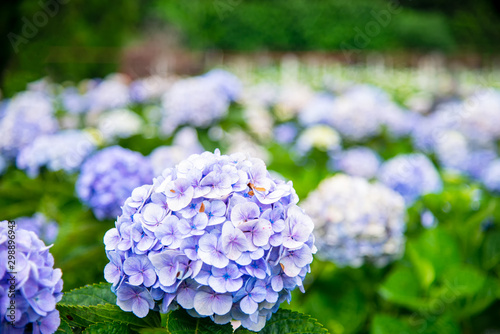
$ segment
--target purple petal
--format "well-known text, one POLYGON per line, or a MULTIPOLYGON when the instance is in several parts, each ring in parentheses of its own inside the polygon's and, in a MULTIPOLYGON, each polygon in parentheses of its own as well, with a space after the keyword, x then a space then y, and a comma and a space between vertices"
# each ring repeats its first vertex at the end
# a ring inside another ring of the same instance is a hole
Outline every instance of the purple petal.
POLYGON ((205 252, 212 252, 216 248, 217 242, 217 238, 215 235, 211 234, 204 234, 199 241, 199 249, 205 252))
POLYGON ((243 297, 240 302, 240 307, 243 312, 247 314, 252 314, 257 311, 258 305, 258 304, 248 296, 243 297))
POLYGON ((137 286, 141 285, 143 282, 143 274, 141 273, 137 273, 132 275, 129 277, 128 283, 132 285, 137 286))
POLYGON ((179 289, 177 295, 176 299, 179 305, 185 309, 192 309, 194 306, 194 299, 197 292, 196 290, 188 288, 184 288, 186 289, 179 289))
POLYGON ((240 278, 232 279, 228 279, 226 283, 226 288, 228 292, 235 292, 239 290, 243 285, 243 280, 240 276, 240 278))
POLYGON ((137 317, 142 318, 143 318, 147 315, 149 311, 149 307, 148 302, 144 299, 140 298, 136 298, 132 304, 132 311, 137 317))
POLYGON ((213 304, 212 307, 215 314, 219 315, 223 315, 229 313, 231 309, 232 305, 232 296, 229 294, 217 294, 214 298, 213 304))
POLYGON ((59 311, 55 310, 51 312, 50 311, 46 317, 42 318, 40 326, 40 332, 43 334, 48 334, 53 333, 57 330, 60 325, 61 321, 60 318, 59 311))
POLYGON ((265 300, 267 293, 266 289, 264 287, 256 285, 252 290, 251 293, 251 297, 255 302, 259 303, 265 300))
POLYGON ((215 291, 219 293, 225 293, 227 292, 226 285, 226 279, 222 277, 209 276, 208 283, 211 288, 215 291))
POLYGON ((260 210, 257 204, 252 202, 243 203, 237 204, 232 208, 231 215, 231 220, 235 226, 237 226, 242 223, 251 220, 258 218, 260 214, 260 210))
POLYGON ((213 314, 214 312, 212 308, 213 302, 213 294, 209 293, 206 292, 201 290, 197 292, 194 298, 194 308, 200 315, 205 316, 209 316, 213 314))
POLYGON ((283 280, 281 276, 280 275, 272 277, 271 282, 272 289, 277 292, 283 290, 283 280))

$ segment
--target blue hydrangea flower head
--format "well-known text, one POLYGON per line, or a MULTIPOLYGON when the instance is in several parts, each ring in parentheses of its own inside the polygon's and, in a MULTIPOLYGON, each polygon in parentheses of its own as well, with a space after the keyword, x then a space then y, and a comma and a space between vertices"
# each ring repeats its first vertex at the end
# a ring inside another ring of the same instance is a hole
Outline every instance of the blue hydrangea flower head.
POLYGON ((408 206, 412 205, 418 197, 431 193, 436 193, 442 191, 442 182, 439 173, 431 161, 425 155, 418 153, 413 154, 399 155, 383 163, 379 170, 378 179, 384 184, 402 195, 405 201, 408 206))
POLYGON ((204 78, 216 85, 221 92, 227 96, 230 101, 234 101, 238 100, 242 92, 242 84, 240 80, 233 74, 225 70, 219 69, 214 69, 201 76, 204 78))
POLYGON ((121 210, 120 208, 129 195, 131 191, 142 184, 150 182, 153 178, 152 168, 149 160, 139 153, 117 146, 113 146, 104 149, 98 152, 86 160, 82 167, 76 186, 77 195, 83 202, 91 208, 98 219, 114 218, 120 214, 121 210))
POLYGON ((421 223, 424 228, 432 228, 436 226, 437 226, 438 222, 436 217, 432 214, 432 212, 428 210, 424 210, 421 214, 420 219, 421 217, 421 223))
POLYGON ((58 233, 59 229, 58 224, 54 221, 49 220, 41 213, 36 212, 32 217, 19 217, 14 220, 19 227, 24 230, 33 232, 43 241, 47 244, 51 244, 56 240, 58 233))
POLYGON ((69 173, 77 171, 80 167, 87 156, 91 154, 96 148, 96 143, 94 138, 89 133, 79 130, 64 130, 54 134, 39 136, 32 143, 21 150, 16 160, 17 167, 22 170, 25 170, 30 177, 36 177, 39 173, 41 167, 46 166, 48 170, 53 171, 63 170, 69 173))
POLYGON ((188 125, 196 127, 207 127, 215 121, 220 119, 227 113, 230 102, 227 94, 221 90, 221 88, 213 82, 203 77, 194 77, 177 81, 164 95, 162 101, 164 115, 161 125, 161 131, 167 135, 171 135, 179 125, 188 125))
POLYGON ((163 170, 168 167, 173 167, 193 154, 201 154, 204 150, 198 139, 197 133, 194 128, 186 127, 177 132, 171 146, 160 146, 153 150, 149 156, 153 169, 155 175, 160 175, 163 170))
POLYGON ((486 188, 491 191, 496 193, 500 193, 500 159, 495 160, 489 164, 484 173, 482 176, 482 181, 486 188))
POLYGON ((309 126, 317 124, 330 124, 331 115, 335 107, 335 100, 333 96, 327 93, 318 93, 306 104, 304 108, 299 111, 298 118, 300 123, 305 126, 309 126))
POLYGON ((349 175, 363 177, 369 179, 376 175, 381 162, 381 159, 376 152, 366 147, 354 147, 336 154, 331 154, 332 161, 331 163, 334 170, 337 170, 349 175))
POLYGON ((101 112, 105 110, 121 108, 126 107, 131 101, 129 92, 129 88, 126 82, 126 78, 119 75, 112 75, 94 85, 89 89, 85 95, 85 97, 89 104, 89 109, 95 112, 101 112))
POLYGON ((6 157, 10 159, 15 158, 20 150, 34 141, 39 135, 51 134, 57 131, 59 127, 55 117, 52 102, 47 95, 39 92, 27 91, 17 95, 9 101, 0 120, 0 151, 6 157))
POLYGON ((287 145, 292 144, 298 133, 298 131, 297 127, 294 123, 290 122, 286 122, 276 126, 274 129, 274 140, 280 144, 285 145, 287 145))
POLYGON ((1 155, 0 156, 0 176, 4 173, 8 166, 7 163, 6 159, 1 155))
POLYGON ((298 199, 291 183, 272 178, 262 160, 248 157, 241 154, 222 155, 217 151, 193 155, 173 168, 167 168, 153 182, 134 189, 122 208, 123 212, 116 222, 116 226, 105 234, 104 241, 109 262, 104 271, 106 280, 112 284, 118 299, 117 303, 122 309, 143 317, 156 305, 163 313, 181 306, 194 317, 210 317, 215 323, 223 324, 237 319, 246 328, 258 331, 278 308, 280 303, 291 298, 291 291, 297 286, 302 289, 302 281, 309 270, 315 251, 312 220, 296 205, 298 199))
POLYGON ((340 266, 347 266, 358 267, 369 261, 378 266, 383 266, 402 255, 404 247, 405 211, 404 199, 397 193, 379 183, 372 184, 363 178, 338 174, 322 181, 316 190, 310 193, 303 205, 306 211, 314 221, 315 227, 314 231, 318 248, 318 256, 322 258, 333 262, 340 266))
MULTIPOLYGON (((0 332, 5 333, 54 333, 60 325, 59 311, 55 308, 56 304, 63 297, 61 292, 63 285, 61 269, 54 269, 54 259, 49 250, 50 246, 46 246, 37 236, 34 232, 25 230, 15 225, 15 268, 12 270, 5 265, 0 266, 0 332), (11 275, 9 271, 15 271, 15 311, 13 315, 15 319, 10 319, 11 311, 7 308, 10 304, 9 292, 11 275), (10 323, 14 320, 14 328, 10 323)), ((0 256, 4 259, 8 259, 11 232, 10 224, 6 221, 0 221, 0 256)))
POLYGON ((389 100, 386 93, 379 89, 368 85, 358 85, 352 87, 334 100, 332 112, 330 114, 330 124, 346 138, 353 141, 362 141, 380 133, 382 121, 380 114, 380 108, 389 102, 389 100))
POLYGON ((82 94, 74 87, 69 87, 64 89, 59 96, 63 109, 72 114, 80 114, 86 112, 88 109, 90 104, 88 99, 86 95, 82 94))

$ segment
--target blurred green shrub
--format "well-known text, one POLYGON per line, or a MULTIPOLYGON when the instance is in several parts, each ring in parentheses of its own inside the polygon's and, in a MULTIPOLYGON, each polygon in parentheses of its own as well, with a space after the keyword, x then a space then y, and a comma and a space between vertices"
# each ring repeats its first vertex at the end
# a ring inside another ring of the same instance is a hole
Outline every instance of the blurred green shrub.
POLYGON ((379 26, 379 33, 374 30, 369 42, 364 48, 375 50, 399 49, 408 48, 450 50, 456 45, 445 16, 437 13, 428 13, 400 7, 387 17, 387 24, 381 25, 376 18, 377 14, 391 7, 391 3, 383 0, 369 1, 364 0, 348 1, 334 1, 276 0, 269 1, 255 0, 250 1, 230 0, 195 0, 188 2, 182 2, 171 0, 156 0, 155 13, 180 30, 189 46, 196 48, 219 48, 229 50, 249 50, 262 49, 285 50, 325 50, 340 49, 343 42, 351 45, 359 30, 366 33, 367 23, 373 22, 379 26))
POLYGON ((132 0, 125 0, 115 4, 94 0, 41 0, 39 1, 20 1, 2 5, 1 16, 2 20, 1 31, 4 38, 0 50, 0 72, 6 64, 1 87, 6 97, 24 89, 27 83, 48 75, 59 81, 68 80, 79 80, 91 77, 102 77, 118 69, 120 48, 135 32, 141 17, 141 7, 139 2, 132 0), (52 12, 42 9, 51 2, 52 12))

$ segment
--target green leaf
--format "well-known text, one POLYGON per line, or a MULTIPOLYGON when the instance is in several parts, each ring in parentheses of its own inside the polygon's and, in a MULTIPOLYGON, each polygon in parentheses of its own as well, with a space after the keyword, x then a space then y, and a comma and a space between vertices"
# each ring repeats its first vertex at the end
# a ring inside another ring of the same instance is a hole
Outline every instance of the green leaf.
POLYGON ((365 322, 368 314, 368 304, 364 295, 356 285, 347 283, 348 275, 343 275, 340 280, 315 281, 315 286, 307 291, 307 295, 303 295, 297 290, 291 298, 297 301, 290 306, 286 305, 282 307, 307 314, 313 314, 315 318, 333 333, 340 332, 344 334, 354 333, 358 332, 365 322), (335 283, 341 284, 344 279, 342 288, 332 289, 332 286, 340 286, 335 283))
POLYGON ((418 279, 410 268, 402 266, 398 266, 393 269, 379 289, 379 293, 386 299, 401 305, 406 306, 412 309, 421 309, 427 304, 422 300, 419 297, 418 279))
MULTIPOLYGON (((280 309, 277 313, 272 316, 270 320, 267 321, 265 327, 258 333, 264 334, 287 333, 303 334, 324 333, 328 333, 328 330, 315 319, 307 315, 297 312, 288 310, 280 309)), ((235 331, 235 334, 244 334, 255 333, 241 327, 235 331)))
POLYGON ((68 292, 64 294, 62 299, 59 304, 67 306, 92 306, 108 304, 116 305, 116 296, 111 290, 111 284, 107 283, 100 283, 98 284, 88 285, 81 288, 75 289, 68 292))
POLYGON ((465 265, 456 266, 447 270, 444 276, 443 281, 445 285, 454 295, 459 296, 472 296, 478 292, 481 288, 486 280, 486 276, 484 274, 473 267, 465 265))
POLYGON ((73 332, 71 328, 67 322, 63 320, 61 320, 61 323, 58 329, 55 333, 56 334, 73 334, 73 332))
POLYGON ((230 334, 234 332, 231 324, 220 325, 216 324, 208 318, 195 318, 190 316, 185 310, 181 309, 179 310, 170 312, 162 316, 162 321, 165 325, 165 328, 151 328, 141 329, 139 333, 146 334, 153 334, 157 333, 172 334, 187 334, 196 333, 201 334, 205 333, 216 334, 230 334))
POLYGON ((423 232, 419 239, 414 242, 410 247, 414 247, 414 250, 418 253, 419 257, 430 262, 433 266, 436 278, 439 278, 448 268, 461 262, 459 248, 456 240, 445 231, 438 226, 437 228, 427 230, 423 232))
POLYGON ((491 269, 500 262, 500 231, 491 231, 493 232, 488 232, 485 238, 482 250, 482 258, 483 266, 487 269, 491 269))
POLYGON ((372 323, 370 333, 373 334, 409 334, 413 332, 411 326, 407 323, 397 318, 388 315, 378 314, 374 316, 372 323))
POLYGON ((428 260, 422 257, 419 253, 415 248, 413 244, 408 243, 407 248, 407 253, 414 266, 415 270, 417 274, 421 285, 424 290, 427 290, 434 280, 435 278, 435 272, 432 263, 428 260))
POLYGON ((60 312, 62 318, 66 320, 71 326, 85 327, 102 322, 109 322, 118 321, 138 328, 149 327, 155 327, 160 325, 160 320, 157 312, 150 311, 145 318, 139 318, 131 312, 126 312, 120 309, 118 306, 109 304, 93 306, 70 306, 58 303, 57 308, 60 312))
POLYGON ((126 324, 118 322, 109 322, 105 323, 97 323, 89 326, 84 332, 84 334, 125 334, 132 333, 130 329, 126 324))
POLYGON ((486 278, 481 288, 475 295, 464 300, 462 306, 461 304, 459 308, 454 314, 457 318, 462 319, 469 319, 472 315, 480 313, 485 309, 492 303, 500 297, 500 282, 497 278, 486 277, 486 278))

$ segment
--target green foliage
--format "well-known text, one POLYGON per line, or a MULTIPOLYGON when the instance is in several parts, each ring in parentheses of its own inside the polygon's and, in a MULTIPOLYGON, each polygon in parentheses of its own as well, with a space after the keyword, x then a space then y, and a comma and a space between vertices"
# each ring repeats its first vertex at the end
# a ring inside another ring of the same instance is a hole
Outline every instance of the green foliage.
POLYGON ((407 8, 391 6, 390 2, 378 0, 374 1, 359 0, 355 1, 333 1, 275 0, 271 2, 259 0, 249 1, 227 1, 223 0, 211 1, 198 0, 187 3, 170 0, 157 0, 153 15, 159 16, 182 32, 188 45, 195 48, 217 48, 229 50, 257 50, 261 49, 284 50, 344 50, 349 49, 388 50, 407 48, 449 50, 454 47, 455 41, 450 31, 449 23, 441 13, 425 13, 407 8))
POLYGON ((158 312, 150 311, 148 315, 144 318, 138 318, 133 313, 122 311, 116 304, 116 297, 111 290, 111 284, 105 283, 101 283, 86 286, 81 288, 70 291, 64 294, 62 300, 57 304, 57 308, 60 312, 61 318, 71 326, 77 328, 86 328, 89 333, 105 333, 107 329, 111 332, 120 332, 120 330, 150 327, 155 327, 160 325, 160 317, 158 312))
MULTIPOLYGON (((89 334, 112 333, 131 333, 138 332, 142 334, 184 334, 195 333, 228 334, 233 333, 232 324, 218 325, 208 318, 193 318, 183 309, 160 315, 158 312, 152 311, 144 318, 138 318, 133 313, 122 311, 116 304, 116 297, 111 290, 111 285, 107 283, 100 283, 87 286, 65 293, 62 300, 57 304, 57 308, 60 312, 62 323, 58 333, 72 333, 78 330, 89 334)), ((281 332, 292 333, 329 333, 326 329, 314 319, 309 316, 288 310, 279 310, 266 324, 265 328, 259 333, 276 333, 281 332)), ((251 333, 247 329, 240 328, 235 333, 251 333)))
MULTIPOLYGON (((266 334, 281 333, 294 333, 299 334, 312 333, 329 333, 317 320, 306 315, 288 310, 281 310, 272 316, 272 318, 266 322, 266 326, 258 333, 266 334)), ((239 328, 234 334, 247 334, 252 332, 243 328, 239 328)))
POLYGON ((386 315, 381 314, 377 314, 373 319, 371 330, 371 334, 387 334, 391 333, 408 334, 412 333, 412 328, 405 322, 397 318, 386 315))
POLYGON ((220 325, 215 324, 213 321, 207 318, 193 318, 185 311, 183 309, 175 311, 162 315, 162 328, 147 328, 140 331, 141 334, 153 334, 157 333, 172 334, 207 333, 220 334, 229 334, 233 332, 232 326, 230 324, 220 325))
MULTIPOLYGON (((11 9, 13 24, 4 28, 2 36, 12 33, 22 39, 23 43, 10 43, 0 50, 0 56, 10 58, 9 65, 4 74, 3 84, 0 85, 7 96, 24 89, 27 83, 48 75, 59 81, 70 80, 76 81, 92 77, 101 77, 118 69, 119 55, 123 44, 130 39, 140 18, 142 6, 137 2, 131 0, 121 1, 118 5, 110 6, 110 4, 94 0, 71 0, 59 5, 53 16, 48 17, 46 24, 34 25, 34 16, 45 13, 40 4, 51 1, 18 1, 17 12, 11 9), (34 33, 27 34, 31 26, 34 33)), ((4 69, 2 65, 0 72, 4 69)))

